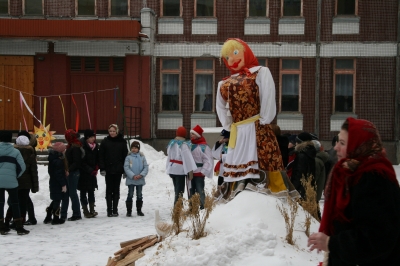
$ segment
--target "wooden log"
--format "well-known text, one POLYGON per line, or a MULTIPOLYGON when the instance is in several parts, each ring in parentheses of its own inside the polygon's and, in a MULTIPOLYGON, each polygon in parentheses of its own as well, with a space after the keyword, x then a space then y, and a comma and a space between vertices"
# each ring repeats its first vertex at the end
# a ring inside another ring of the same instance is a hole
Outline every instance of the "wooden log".
POLYGON ((123 248, 126 246, 130 245, 134 243, 139 240, 143 239, 143 237, 139 238, 137 238, 135 239, 122 242, 120 242, 120 247, 123 248))
POLYGON ((136 261, 146 255, 142 252, 137 251, 139 250, 135 250, 130 253, 123 259, 117 262, 116 266, 126 266, 136 261))
POLYGON ((143 252, 145 249, 156 244, 158 241, 158 239, 153 239, 152 241, 139 248, 139 251, 143 252))
POLYGON ((106 266, 116 266, 117 262, 118 261, 116 261, 110 257, 109 256, 108 262, 106 266))
POLYGON ((130 250, 134 250, 143 245, 154 240, 155 239, 157 239, 157 235, 149 235, 149 236, 141 238, 142 239, 138 240, 131 244, 126 246, 123 248, 114 253, 115 256, 127 253, 129 253, 130 250))
POLYGON ((138 238, 132 240, 121 242, 120 243, 120 247, 122 248, 135 243, 136 242, 144 238, 152 238, 157 236, 155 235, 149 235, 149 236, 138 238))

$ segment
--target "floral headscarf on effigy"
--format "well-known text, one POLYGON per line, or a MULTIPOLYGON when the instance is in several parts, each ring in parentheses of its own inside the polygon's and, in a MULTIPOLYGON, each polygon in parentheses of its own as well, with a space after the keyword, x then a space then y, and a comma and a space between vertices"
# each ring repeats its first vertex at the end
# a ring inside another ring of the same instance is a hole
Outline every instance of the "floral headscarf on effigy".
POLYGON ((223 60, 226 66, 230 71, 231 75, 239 73, 245 73, 248 75, 250 74, 249 70, 250 68, 255 66, 259 66, 258 60, 257 59, 250 48, 247 44, 247 43, 237 38, 229 38, 224 44, 221 49, 221 57, 223 60), (229 64, 227 59, 231 53, 235 52, 237 50, 240 54, 240 52, 243 53, 242 57, 244 61, 244 66, 241 68, 237 70, 233 69, 229 64))
POLYGON ((328 178, 327 184, 325 190, 325 198, 324 209, 329 210, 323 214, 319 230, 330 236, 333 232, 333 220, 338 220, 344 222, 349 222, 345 216, 344 212, 350 200, 349 188, 357 184, 364 173, 373 171, 384 178, 388 179, 399 186, 393 167, 390 161, 386 158, 379 133, 374 124, 369 121, 360 119, 347 118, 348 128, 347 157, 336 163, 333 170, 328 178))

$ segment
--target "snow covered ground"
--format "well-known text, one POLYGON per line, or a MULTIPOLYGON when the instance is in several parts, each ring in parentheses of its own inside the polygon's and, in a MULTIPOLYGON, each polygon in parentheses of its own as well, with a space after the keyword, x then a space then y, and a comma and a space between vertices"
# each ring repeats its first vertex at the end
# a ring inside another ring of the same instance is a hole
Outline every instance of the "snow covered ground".
MULTIPOLYGON (((12 230, 8 235, 0 236, 0 265, 106 265, 108 258, 120 249, 119 243, 125 241, 157 233, 154 226, 155 210, 159 210, 162 219, 169 222, 173 199, 173 183, 165 172, 166 155, 155 150, 147 144, 142 144, 142 149, 149 163, 149 173, 146 179, 147 184, 143 189, 143 207, 144 217, 137 217, 135 210, 132 217, 126 217, 125 201, 127 190, 124 180, 121 184, 121 197, 119 205, 119 217, 109 219, 106 215, 105 188, 104 176, 98 175, 99 190, 96 190, 96 209, 99 213, 97 218, 79 220, 75 222, 67 221, 62 225, 43 224, 46 206, 50 203, 49 196, 47 166, 39 165, 40 191, 31 195, 35 208, 38 225, 26 227, 31 233, 20 237, 12 230)), ((198 240, 191 240, 186 232, 166 238, 163 242, 145 250, 145 256, 136 262, 136 266, 153 265, 189 265, 193 266, 200 265, 244 265, 248 266, 263 265, 283 266, 288 265, 316 266, 322 259, 322 253, 307 251, 307 237, 304 232, 304 213, 299 211, 294 232, 295 246, 285 243, 286 230, 284 220, 277 208, 281 202, 273 197, 248 191, 244 191, 228 204, 218 205, 212 213, 206 226, 207 236, 198 240)), ((206 190, 210 191, 217 181, 217 176, 213 180, 206 178, 206 190)), ((319 224, 313 221, 310 232, 317 232, 319 224)), ((400 167, 395 165, 396 173, 400 174, 400 167)), ((70 208, 68 216, 72 213, 70 208)))

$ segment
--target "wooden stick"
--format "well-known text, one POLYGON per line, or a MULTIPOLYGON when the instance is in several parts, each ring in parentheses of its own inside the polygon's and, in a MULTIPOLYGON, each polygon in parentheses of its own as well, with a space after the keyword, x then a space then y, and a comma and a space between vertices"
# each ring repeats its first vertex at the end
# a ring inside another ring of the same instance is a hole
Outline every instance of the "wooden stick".
POLYGON ((128 245, 116 252, 113 254, 116 255, 121 254, 126 252, 132 249, 134 249, 133 247, 140 245, 147 242, 147 237, 144 237, 140 239, 141 240, 136 241, 132 244, 128 245))

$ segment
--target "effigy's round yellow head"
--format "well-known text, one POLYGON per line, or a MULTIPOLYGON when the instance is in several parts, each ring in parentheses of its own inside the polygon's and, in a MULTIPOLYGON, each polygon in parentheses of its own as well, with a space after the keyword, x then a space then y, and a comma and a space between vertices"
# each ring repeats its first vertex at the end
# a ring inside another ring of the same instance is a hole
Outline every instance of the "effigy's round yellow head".
POLYGON ((227 59, 231 53, 235 50, 241 51, 244 52, 245 50, 244 46, 239 42, 235 40, 229 40, 225 42, 221 49, 221 50, 220 54, 221 58, 227 59))

